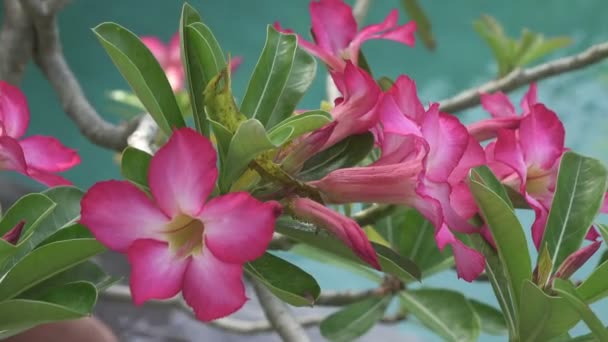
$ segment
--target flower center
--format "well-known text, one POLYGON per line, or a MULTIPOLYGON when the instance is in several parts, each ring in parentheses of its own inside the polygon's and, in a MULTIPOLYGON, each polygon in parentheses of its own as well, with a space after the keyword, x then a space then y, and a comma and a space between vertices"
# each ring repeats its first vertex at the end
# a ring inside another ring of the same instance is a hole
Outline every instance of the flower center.
POLYGON ((204 224, 199 220, 186 215, 181 214, 177 216, 168 224, 166 232, 170 248, 178 257, 187 257, 191 255, 201 253, 203 246, 203 242, 204 224))

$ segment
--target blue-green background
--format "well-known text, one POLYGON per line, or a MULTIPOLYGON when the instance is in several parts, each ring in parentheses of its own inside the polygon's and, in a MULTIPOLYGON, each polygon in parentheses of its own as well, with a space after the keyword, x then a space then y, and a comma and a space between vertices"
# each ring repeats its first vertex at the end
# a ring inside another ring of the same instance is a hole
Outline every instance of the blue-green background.
MULTIPOLYGON (((417 81, 421 97, 425 103, 442 99, 494 77, 495 69, 490 52, 472 29, 472 21, 484 13, 492 14, 504 25, 509 34, 517 36, 523 27, 549 35, 568 35, 574 39, 574 45, 550 56, 557 57, 579 51, 591 45, 608 39, 608 3, 604 0, 513 0, 509 1, 473 0, 438 1, 420 0, 430 17, 438 44, 436 51, 430 53, 419 44, 413 49, 392 42, 375 41, 364 44, 364 50, 376 75, 396 76, 405 72, 417 81)), ((107 98, 107 90, 119 88, 128 89, 126 84, 89 29, 104 21, 118 22, 140 35, 157 35, 166 40, 176 31, 182 1, 173 0, 108 0, 104 1, 74 1, 60 15, 60 26, 65 55, 89 100, 102 116, 111 121, 120 121, 119 107, 107 98)), ((226 0, 222 1, 194 0, 190 3, 198 9, 226 51, 244 57, 244 62, 234 76, 235 95, 242 94, 265 38, 265 25, 279 20, 283 26, 305 34, 309 29, 308 0, 226 0)), ((567 127, 567 145, 575 150, 608 161, 606 150, 608 146, 606 117, 608 113, 608 70, 605 63, 581 71, 539 82, 539 98, 561 116, 567 127)), ((94 146, 81 136, 72 122, 67 119, 50 85, 33 65, 28 68, 22 87, 29 99, 32 118, 28 134, 43 134, 57 136, 67 145, 78 149, 83 163, 66 174, 76 185, 86 188, 100 180, 120 177, 117 167, 112 161, 113 153, 94 146)), ((303 266, 318 276, 324 288, 366 287, 372 284, 318 264, 297 259, 303 266)), ((454 274, 450 273, 432 278, 426 285, 457 288, 474 297, 493 302, 491 291, 488 284, 470 284, 457 280, 454 274)), ((392 7, 399 7, 399 0, 375 0, 365 23, 379 22, 392 7)), ((316 82, 302 104, 301 108, 314 108, 324 96, 324 74, 320 67, 316 82)), ((436 337, 422 329, 413 321, 402 326, 409 334, 419 335, 422 340, 435 341, 436 337)), ((604 321, 608 321, 608 303, 594 305, 604 321)), ((483 114, 478 108, 463 115, 466 122, 483 114)), ((514 93, 512 98, 518 103, 523 89, 514 93)), ((530 215, 522 215, 526 224, 530 224, 530 215)), ((483 336, 483 340, 505 340, 483 336)), ((585 331, 579 325, 577 332, 585 331)))

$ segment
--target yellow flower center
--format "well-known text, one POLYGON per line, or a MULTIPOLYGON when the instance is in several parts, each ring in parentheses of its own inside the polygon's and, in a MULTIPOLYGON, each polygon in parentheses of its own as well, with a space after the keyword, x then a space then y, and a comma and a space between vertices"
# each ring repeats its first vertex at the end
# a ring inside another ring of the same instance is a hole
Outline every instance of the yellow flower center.
POLYGON ((186 215, 181 214, 177 216, 169 223, 165 232, 167 235, 170 249, 179 257, 187 257, 191 255, 201 253, 204 245, 203 238, 204 228, 204 224, 199 220, 186 215))

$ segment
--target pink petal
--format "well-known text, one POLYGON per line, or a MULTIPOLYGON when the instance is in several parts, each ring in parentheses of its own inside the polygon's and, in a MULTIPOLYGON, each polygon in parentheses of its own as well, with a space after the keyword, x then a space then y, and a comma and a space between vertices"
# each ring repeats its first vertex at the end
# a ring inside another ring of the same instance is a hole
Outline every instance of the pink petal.
POLYGON ((363 230, 355 221, 350 218, 346 217, 323 205, 307 198, 297 198, 292 201, 291 206, 295 215, 299 218, 316 225, 331 232, 353 251, 360 258, 374 268, 381 270, 376 253, 363 230))
POLYGON ((15 246, 18 242, 26 222, 24 221, 20 221, 12 228, 3 235, 0 238, 1 239, 15 246))
POLYGON ((521 117, 516 116, 514 117, 504 117, 487 119, 478 121, 467 126, 467 129, 474 138, 479 141, 483 141, 491 139, 496 137, 498 131, 502 129, 514 129, 518 128, 521 121, 521 117))
POLYGON ((29 109, 25 95, 20 90, 20 89, 4 81, 0 81, 0 127, 3 127, 4 131, 3 133, 0 129, 0 135, 7 135, 14 138, 20 138, 25 133, 29 123, 29 109))
POLYGON ((183 89, 185 76, 183 68, 181 64, 171 64, 165 68, 165 74, 169 83, 171 87, 174 92, 183 89))
POLYGON ((585 236, 585 239, 591 241, 596 241, 600 236, 595 227, 592 226, 585 236))
POLYGON ((233 73, 239 68, 243 61, 243 57, 241 56, 236 56, 232 58, 231 57, 229 66, 232 74, 233 73))
POLYGON ((540 247, 545 230, 549 212, 549 209, 547 208, 537 200, 530 196, 531 195, 526 194, 525 197, 526 200, 535 213, 535 219, 532 225, 532 238, 537 251, 540 247))
POLYGON ((52 187, 59 186, 72 185, 72 182, 65 178, 59 175, 49 172, 43 170, 39 170, 34 168, 27 168, 27 175, 31 178, 47 186, 52 187))
POLYGON ((524 161, 524 156, 515 132, 511 130, 500 130, 494 147, 494 159, 507 165, 513 169, 516 172, 520 179, 520 192, 525 193, 525 188, 527 176, 527 168, 524 161))
POLYGON ((463 233, 474 233, 478 232, 478 228, 468 222, 467 219, 459 215, 454 209, 451 202, 451 189, 450 185, 444 182, 438 183, 425 179, 418 186, 417 191, 419 194, 436 200, 440 204, 443 218, 448 227, 456 231, 463 233))
MULTIPOLYGON (((298 41, 298 46, 305 50, 308 53, 312 55, 317 57, 327 64, 331 70, 340 71, 344 69, 345 65, 344 61, 338 56, 334 56, 331 51, 325 49, 315 44, 308 41, 298 34, 296 34, 298 41)), ((294 33, 293 30, 289 29, 282 28, 278 21, 273 25, 276 30, 280 32, 290 34, 294 33)))
POLYGON ((596 241, 591 244, 576 251, 569 255, 562 263, 557 270, 555 274, 555 278, 569 279, 574 273, 578 270, 595 254, 601 245, 601 241, 596 241))
POLYGON ((405 75, 401 75, 396 80, 392 88, 387 92, 396 102, 402 113, 416 122, 420 124, 425 114, 424 106, 423 106, 418 97, 415 81, 405 75))
POLYGON ((419 127, 419 125, 412 116, 405 114, 406 112, 398 106, 395 97, 389 96, 386 93, 381 99, 378 106, 378 110, 384 133, 396 133, 402 135, 410 135, 410 134, 422 137, 422 133, 419 127))
POLYGON ((523 115, 526 115, 530 110, 531 106, 537 103, 538 102, 537 97, 537 87, 536 83, 531 83, 528 90, 522 99, 520 105, 523 111, 523 115))
POLYGON ((176 64, 181 66, 181 55, 180 40, 180 36, 179 32, 176 32, 171 38, 167 46, 167 50, 169 62, 172 64, 176 64))
POLYGON ((468 143, 464 152, 457 165, 450 175, 448 179, 448 183, 453 185, 461 182, 465 180, 468 176, 471 168, 486 164, 486 156, 484 150, 474 137, 469 136, 468 143))
POLYGON ((401 163, 416 159, 420 160, 428 153, 429 147, 426 141, 420 136, 419 137, 420 132, 416 133, 410 134, 401 134, 385 133, 380 144, 381 152, 381 157, 372 165, 379 166, 401 163))
POLYGON ((225 263, 214 256, 212 252, 208 250, 204 250, 202 254, 194 255, 186 270, 182 291, 183 296, 185 300, 194 310, 196 317, 202 321, 209 321, 229 315, 241 308, 246 303, 245 289, 242 278, 242 266, 238 264, 225 263))
POLYGON ((442 251, 448 243, 452 248, 457 270, 458 277, 470 282, 477 278, 483 271, 485 267, 485 259, 481 253, 469 247, 456 238, 449 230, 446 225, 443 225, 437 232, 435 236, 438 246, 442 251))
POLYGON ((548 109, 542 104, 534 104, 530 110, 530 114, 524 117, 521 122, 519 130, 520 142, 525 161, 528 166, 534 166, 546 170, 551 168, 563 154, 565 134, 564 126, 555 113, 548 109))
POLYGON ((130 245, 137 239, 164 239, 162 232, 169 220, 152 202, 142 191, 127 181, 105 181, 97 183, 90 188, 81 200, 81 214, 80 223, 88 227, 96 238, 103 244, 109 248, 124 253, 130 245))
POLYGON ((170 217, 174 217, 182 213, 193 217, 199 214, 206 199, 212 193, 218 174, 216 163, 216 152, 209 140, 190 128, 182 128, 173 132, 168 142, 162 147, 158 151, 151 160, 149 172, 149 182, 152 195, 163 212, 170 217))
POLYGON ((40 136, 32 136, 19 141, 24 154, 26 162, 28 166, 36 169, 51 172, 58 172, 68 170, 81 162, 80 158, 76 151, 65 146, 58 140, 54 137, 40 136))
POLYGON ((452 186, 452 191, 450 195, 450 202, 453 209, 458 215, 468 220, 478 213, 478 208, 474 199, 471 193, 467 184, 464 181, 452 186))
POLYGON ((143 36, 139 38, 146 46, 154 56, 163 68, 169 63, 169 57, 168 48, 158 37, 154 36, 143 36))
POLYGON ((149 239, 140 239, 133 242, 127 252, 128 259, 131 266, 130 283, 130 287, 133 300, 136 305, 141 305, 146 301, 152 299, 168 299, 177 295, 182 287, 184 273, 191 259, 181 259, 171 252, 167 243, 149 239))
POLYGON ((497 92, 493 94, 480 94, 480 101, 483 108, 487 111, 495 118, 516 117, 517 115, 515 109, 513 105, 509 99, 503 92, 497 92))
POLYGON ((265 252, 272 238, 276 218, 282 213, 281 205, 274 201, 262 203, 244 191, 237 193, 230 193, 219 197, 215 197, 206 204, 199 216, 204 225, 205 246, 209 248, 217 258, 225 262, 242 264, 257 259, 265 252))
POLYGON ((26 174, 26 170, 27 168, 26 163, 22 149, 17 140, 7 136, 0 136, 0 170, 11 170, 26 174))
POLYGON ((315 40, 320 47, 327 51, 331 51, 333 55, 340 55, 353 39, 357 32, 357 24, 353 16, 351 7, 341 0, 322 0, 318 2, 314 1, 310 2, 310 11, 312 26, 312 32, 315 40))

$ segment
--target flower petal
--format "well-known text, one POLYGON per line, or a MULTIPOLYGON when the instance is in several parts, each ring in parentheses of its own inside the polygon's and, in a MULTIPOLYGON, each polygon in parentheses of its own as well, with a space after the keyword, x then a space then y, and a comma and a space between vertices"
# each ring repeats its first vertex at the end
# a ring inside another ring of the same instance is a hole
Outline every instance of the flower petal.
POLYGON ((416 30, 416 23, 413 21, 400 26, 397 25, 398 21, 398 9, 393 9, 381 23, 377 24, 369 25, 362 29, 354 38, 351 44, 350 49, 351 58, 355 59, 359 52, 361 46, 365 41, 375 39, 383 39, 395 41, 413 47, 415 43, 415 38, 414 34, 416 30))
POLYGON ((229 315, 241 308, 246 303, 245 289, 242 278, 242 265, 236 264, 225 263, 220 260, 209 251, 205 251, 201 254, 192 256, 191 261, 188 266, 185 273, 182 291, 183 296, 188 305, 193 308, 197 318, 202 321, 209 321, 229 315))
POLYGON ((4 81, 0 81, 0 127, 3 127, 4 133, 0 131, 0 135, 7 135, 13 138, 20 138, 25 133, 29 123, 29 109, 25 95, 21 91, 20 89, 4 81))
POLYGON ((11 170, 26 174, 27 167, 23 152, 20 145, 19 145, 18 141, 8 136, 0 136, 0 170, 11 170))
POLYGON ((158 37, 154 36, 143 36, 139 38, 146 46, 154 56, 162 67, 164 68, 169 62, 168 48, 158 37))
POLYGON ((179 292, 182 287, 184 273, 189 263, 190 259, 181 259, 171 252, 167 243, 149 239, 141 239, 135 241, 128 249, 127 254, 129 262, 131 266, 130 283, 130 287, 133 300, 136 305, 141 305, 146 301, 152 299, 168 299, 175 296, 179 292))
POLYGON ((517 115, 515 109, 509 98, 502 92, 498 92, 491 94, 480 94, 480 101, 484 109, 491 114, 493 118, 516 117, 517 115))
POLYGON ((350 6, 341 0, 322 0, 318 2, 314 1, 310 2, 310 11, 313 35, 316 42, 320 47, 331 52, 335 55, 340 55, 353 39, 357 32, 357 25, 350 6))
POLYGON ((436 232, 435 239, 440 250, 444 249, 446 245, 451 245, 456 265, 458 277, 470 282, 477 278, 483 271, 485 267, 485 259, 482 254, 474 249, 469 247, 463 243, 453 235, 446 225, 444 225, 436 232))
POLYGON ((27 171, 27 175, 31 178, 47 186, 52 187, 57 186, 72 185, 72 182, 65 178, 59 175, 46 171, 28 167, 27 171))
POLYGON ((526 185, 527 173, 527 167, 524 161, 524 156, 515 132, 511 130, 500 130, 498 133, 497 140, 493 146, 492 144, 494 153, 493 160, 500 162, 512 168, 516 172, 520 179, 520 192, 524 194, 526 185))
POLYGON ((213 198, 205 205, 199 216, 204 225, 205 246, 209 248, 217 258, 225 262, 242 264, 254 260, 262 255, 266 250, 272 238, 276 218, 281 214, 282 210, 278 202, 261 202, 245 192, 236 192, 213 198))
POLYGON ((190 128, 182 128, 174 132, 167 143, 161 147, 151 160, 149 172, 149 182, 152 194, 161 209, 168 217, 173 217, 181 213, 194 217, 200 213, 206 199, 213 190, 218 174, 216 163, 217 158, 215 150, 209 140, 190 128))
POLYGON ((36 169, 51 172, 58 172, 68 170, 81 162, 80 158, 76 151, 63 145, 59 140, 53 137, 41 136, 31 136, 20 141, 21 146, 28 166, 36 169))
POLYGON ((471 124, 467 126, 467 129, 474 138, 479 141, 483 141, 491 139, 497 136, 497 132, 501 129, 514 129, 518 128, 521 121, 521 117, 517 116, 512 117, 508 117, 492 118, 478 121, 471 124))
POLYGON ((535 104, 530 109, 530 114, 524 117, 521 122, 519 129, 520 142, 525 162, 529 167, 533 165, 545 170, 550 169, 563 154, 565 134, 564 126, 555 113, 547 108, 542 104, 535 104))
POLYGON ((520 103, 520 107, 521 107, 523 111, 522 115, 526 115, 530 110, 531 106, 537 103, 538 102, 537 97, 537 87, 536 83, 531 83, 528 90, 522 99, 520 103))
POLYGON ((388 93, 394 99, 402 113, 416 122, 420 124, 425 114, 424 107, 419 99, 417 92, 415 81, 404 75, 398 77, 388 93))
POLYGON ((532 225, 532 237, 535 247, 539 250, 546 227, 549 211, 544 205, 526 193, 525 198, 526 200, 535 213, 535 219, 532 225))
POLYGON ((80 223, 88 227, 96 238, 103 244, 113 250, 124 252, 136 239, 163 239, 162 232, 166 224, 170 221, 152 202, 142 191, 127 181, 107 181, 97 183, 90 188, 81 200, 81 214, 80 223))
POLYGON ((168 61, 172 64, 181 66, 180 35, 177 31, 171 38, 167 46, 168 61))
POLYGON ((486 164, 486 157, 485 152, 479 143, 473 136, 469 136, 468 143, 464 152, 457 165, 448 178, 448 182, 453 185, 465 180, 468 176, 471 168, 486 164))

